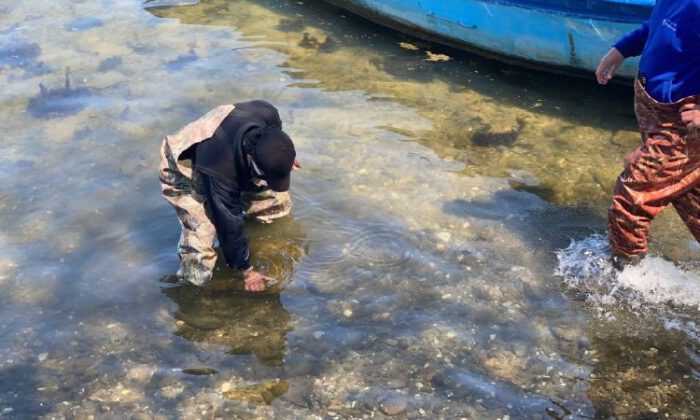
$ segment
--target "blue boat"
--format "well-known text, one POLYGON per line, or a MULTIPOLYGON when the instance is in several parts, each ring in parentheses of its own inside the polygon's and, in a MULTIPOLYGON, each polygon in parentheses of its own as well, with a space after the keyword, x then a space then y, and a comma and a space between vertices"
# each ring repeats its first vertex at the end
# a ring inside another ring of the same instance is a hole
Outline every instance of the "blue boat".
MULTIPOLYGON (((454 47, 475 51, 507 61, 552 70, 577 73, 592 73, 602 57, 619 37, 635 29, 650 16, 655 0, 418 0, 329 0, 328 2, 376 22, 428 40, 435 41, 454 47)), ((618 69, 618 76, 632 78, 636 74, 638 59, 629 59, 618 69)))

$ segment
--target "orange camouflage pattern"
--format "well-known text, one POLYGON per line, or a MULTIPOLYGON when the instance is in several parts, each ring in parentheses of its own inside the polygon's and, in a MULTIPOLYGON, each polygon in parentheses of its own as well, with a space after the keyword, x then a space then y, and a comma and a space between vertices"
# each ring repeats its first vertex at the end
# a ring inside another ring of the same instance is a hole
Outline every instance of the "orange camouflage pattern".
POLYGON ((626 164, 615 185, 612 205, 609 211, 609 233, 613 254, 629 258, 648 253, 648 231, 650 222, 668 205, 672 204, 695 238, 700 242, 700 129, 688 128, 681 119, 680 108, 687 103, 700 103, 700 95, 691 96, 673 103, 660 103, 649 96, 638 79, 635 83, 635 112, 642 137, 642 144, 626 158, 626 164))
MULTIPOLYGON (((192 162, 188 159, 180 159, 181 155, 192 146, 213 136, 215 131, 227 115, 234 109, 234 105, 223 105, 215 108, 197 120, 185 126, 177 134, 166 136, 161 145, 161 161, 159 171, 162 196, 175 208, 182 230, 177 249, 180 260, 180 266, 176 276, 196 285, 204 285, 210 280, 216 263, 217 257, 214 247, 216 240, 216 230, 208 212, 201 178, 197 171, 192 171, 192 162)), ((245 216, 252 217, 263 223, 269 223, 277 218, 285 216, 291 211, 292 201, 288 192, 276 192, 268 189, 256 193, 243 191, 241 197, 245 216)), ((263 180, 253 178, 253 183, 259 186, 264 184, 263 180)))

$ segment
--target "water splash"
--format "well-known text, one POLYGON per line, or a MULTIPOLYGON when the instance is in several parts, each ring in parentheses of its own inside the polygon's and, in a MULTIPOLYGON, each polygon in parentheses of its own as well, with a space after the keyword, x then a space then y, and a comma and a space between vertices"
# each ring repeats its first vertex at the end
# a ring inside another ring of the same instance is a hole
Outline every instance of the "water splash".
POLYGON ((629 267, 619 274, 617 278, 621 286, 638 291, 643 297, 645 302, 657 305, 665 304, 686 306, 695 310, 700 310, 700 273, 682 270, 671 262, 658 257, 653 257, 642 260, 637 266, 629 267))
POLYGON ((571 286, 591 292, 603 291, 610 296, 623 289, 627 290, 627 301, 634 294, 644 302, 638 302, 637 306, 642 303, 656 305, 669 304, 686 306, 700 311, 700 273, 683 269, 668 261, 656 256, 649 256, 636 265, 625 268, 622 272, 615 270, 610 263, 611 253, 607 238, 598 233, 578 241, 572 240, 568 248, 557 251, 558 265, 554 274, 561 277, 571 286))
POLYGON ((621 273, 612 267, 610 246, 606 237, 598 233, 580 240, 572 240, 569 246, 556 252, 558 264, 554 274, 562 277, 567 285, 578 292, 583 292, 590 303, 601 313, 608 314, 613 311, 628 310, 641 317, 653 316, 669 330, 683 331, 692 339, 700 341, 700 329, 695 322, 700 312, 700 273, 689 268, 682 268, 658 256, 648 256, 635 266, 626 267, 621 273))
POLYGON ((557 251, 556 254, 558 261, 558 265, 555 271, 555 275, 563 277, 570 283, 578 284, 587 279, 610 279, 614 276, 615 271, 610 262, 610 249, 608 241, 605 236, 598 234, 594 234, 580 241, 572 240, 568 247, 557 251))

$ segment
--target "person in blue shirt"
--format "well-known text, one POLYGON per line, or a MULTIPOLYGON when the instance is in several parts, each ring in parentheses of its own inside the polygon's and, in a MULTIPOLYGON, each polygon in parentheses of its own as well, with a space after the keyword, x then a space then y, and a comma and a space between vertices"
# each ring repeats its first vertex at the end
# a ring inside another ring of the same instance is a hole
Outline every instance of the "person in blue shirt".
POLYGON ((650 222, 668 205, 672 204, 695 238, 700 242, 700 0, 658 0, 648 21, 632 32, 621 38, 601 60, 595 74, 598 84, 605 85, 615 76, 615 72, 626 58, 641 55, 638 76, 635 81, 635 112, 642 136, 642 144, 625 158, 624 170, 617 179, 609 215, 609 233, 614 265, 619 269, 638 261, 648 252, 648 231, 650 222))

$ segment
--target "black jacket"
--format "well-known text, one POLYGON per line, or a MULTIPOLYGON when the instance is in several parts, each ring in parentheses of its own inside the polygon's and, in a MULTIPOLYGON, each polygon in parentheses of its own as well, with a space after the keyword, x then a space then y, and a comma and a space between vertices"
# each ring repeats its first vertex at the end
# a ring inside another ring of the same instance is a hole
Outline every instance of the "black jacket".
POLYGON ((202 177, 207 208, 217 232, 217 237, 227 263, 230 267, 245 270, 251 266, 248 240, 244 232, 243 210, 240 195, 244 191, 258 192, 263 190, 252 183, 253 174, 243 152, 243 137, 253 129, 271 126, 281 128, 282 124, 276 108, 265 101, 256 100, 248 102, 236 104, 234 109, 222 122, 212 137, 196 145, 193 151, 193 167, 202 177))

